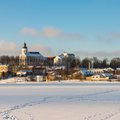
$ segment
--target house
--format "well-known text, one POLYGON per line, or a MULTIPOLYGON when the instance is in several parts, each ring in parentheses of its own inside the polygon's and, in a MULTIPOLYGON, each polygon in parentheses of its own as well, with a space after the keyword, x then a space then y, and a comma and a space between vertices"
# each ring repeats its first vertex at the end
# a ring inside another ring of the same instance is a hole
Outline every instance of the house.
POLYGON ((0 77, 4 77, 7 76, 8 70, 9 72, 9 66, 8 65, 4 65, 0 64, 0 77))
POLYGON ((62 65, 62 57, 60 56, 56 56, 54 59, 54 65, 58 66, 62 65))
POLYGON ((105 77, 107 76, 104 74, 98 74, 100 75, 95 75, 91 76, 92 80, 96 80, 100 81, 105 80, 109 80, 109 77, 105 77))
POLYGON ((49 66, 53 66, 54 64, 54 60, 55 56, 48 56, 50 57, 46 57, 46 62, 48 63, 45 63, 49 66))
POLYGON ((109 76, 108 78, 105 74, 97 74, 95 75, 86 77, 86 80, 99 81, 104 81, 109 80, 109 76))
POLYGON ((93 71, 89 70, 85 68, 81 68, 80 70, 83 75, 86 76, 90 76, 94 75, 93 71))
POLYGON ((104 73, 104 69, 95 68, 93 69, 89 70, 95 74, 97 74, 104 73))
POLYGON ((65 65, 66 63, 66 59, 68 64, 70 60, 71 61, 75 59, 75 55, 74 54, 63 52, 65 53, 63 53, 60 55, 55 57, 54 60, 54 65, 61 66, 61 65, 65 65))

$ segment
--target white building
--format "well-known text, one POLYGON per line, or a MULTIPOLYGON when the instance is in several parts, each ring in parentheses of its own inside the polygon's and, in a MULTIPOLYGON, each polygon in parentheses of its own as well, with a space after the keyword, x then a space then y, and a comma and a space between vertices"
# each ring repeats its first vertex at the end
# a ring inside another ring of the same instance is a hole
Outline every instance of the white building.
POLYGON ((28 52, 28 49, 25 42, 24 45, 21 51, 21 53, 19 57, 19 65, 22 66, 30 65, 31 67, 31 65, 34 66, 40 65, 44 60, 44 57, 38 52, 28 52))
POLYGON ((73 54, 68 53, 64 52, 64 53, 60 55, 55 57, 54 60, 54 65, 64 65, 65 61, 65 58, 69 58, 71 61, 75 59, 75 55, 73 54))
POLYGON ((105 74, 101 74, 99 75, 95 75, 91 76, 91 80, 99 80, 97 81, 104 80, 109 80, 109 77, 106 77, 105 74))
POLYGON ((54 59, 54 65, 62 65, 62 58, 60 56, 56 56, 54 59))

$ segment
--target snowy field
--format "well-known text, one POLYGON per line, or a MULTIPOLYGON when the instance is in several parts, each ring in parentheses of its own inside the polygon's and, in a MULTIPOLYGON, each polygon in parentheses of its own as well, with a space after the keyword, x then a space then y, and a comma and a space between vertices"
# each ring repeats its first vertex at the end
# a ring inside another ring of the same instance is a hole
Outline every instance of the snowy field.
POLYGON ((19 84, 0 84, 0 120, 120 120, 120 83, 98 83, 76 82, 56 82, 54 83, 47 83, 19 84))

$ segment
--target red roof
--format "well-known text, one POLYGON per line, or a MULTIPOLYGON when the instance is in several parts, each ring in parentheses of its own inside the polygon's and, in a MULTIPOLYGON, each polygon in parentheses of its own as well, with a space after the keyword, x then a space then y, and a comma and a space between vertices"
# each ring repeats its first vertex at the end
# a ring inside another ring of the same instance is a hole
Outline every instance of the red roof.
POLYGON ((54 56, 50 56, 46 58, 49 60, 52 60, 56 57, 54 56))

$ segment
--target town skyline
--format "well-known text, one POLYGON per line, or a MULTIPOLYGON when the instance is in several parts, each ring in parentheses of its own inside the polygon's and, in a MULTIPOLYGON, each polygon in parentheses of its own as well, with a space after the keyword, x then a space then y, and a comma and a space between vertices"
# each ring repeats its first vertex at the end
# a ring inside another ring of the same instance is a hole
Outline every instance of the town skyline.
POLYGON ((53 1, 45 0, 28 0, 24 1, 24 0, 19 1, 11 0, 13 1, 6 0, 8 1, 1 0, 0 3, 0 43, 0 55, 6 54, 11 55, 19 55, 22 46, 24 42, 26 42, 30 51, 38 51, 45 56, 51 56, 60 54, 64 52, 74 53, 74 54, 78 55, 83 58, 86 57, 91 57, 108 58, 119 57, 120 53, 119 43, 120 35, 120 23, 119 25, 120 17, 119 13, 120 9, 119 7, 120 1, 118 0, 109 0, 103 1, 105 0, 95 1, 97 0, 63 1, 64 0, 59 1, 51 0, 53 1))

